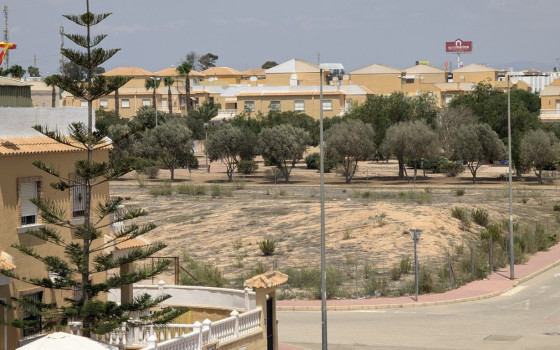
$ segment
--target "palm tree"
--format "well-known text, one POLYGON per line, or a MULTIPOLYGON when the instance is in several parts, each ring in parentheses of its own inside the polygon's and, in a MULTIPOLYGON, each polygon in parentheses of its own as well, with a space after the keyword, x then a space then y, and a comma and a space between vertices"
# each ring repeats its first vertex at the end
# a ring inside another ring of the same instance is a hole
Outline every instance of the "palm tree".
POLYGON ((52 88, 52 108, 56 107, 56 93, 55 88, 57 85, 57 80, 56 76, 50 75, 51 76, 47 76, 44 80, 44 82, 47 86, 51 86, 52 88))
POLYGON ((172 95, 171 88, 174 83, 175 83, 175 79, 171 77, 164 77, 163 80, 164 86, 168 87, 168 104, 169 114, 172 114, 173 111, 172 106, 172 95))
POLYGON ((177 67, 177 71, 178 71, 180 75, 185 75, 185 79, 186 99, 186 111, 188 115, 188 113, 192 104, 191 105, 190 90, 190 81, 189 76, 190 72, 192 69, 192 65, 186 61, 184 61, 177 67))
POLYGON ((152 77, 148 79, 146 79, 145 86, 146 90, 154 89, 153 90, 153 106, 156 110, 157 111, 156 91, 160 84, 160 78, 152 77))
POLYGON ((115 113, 119 118, 119 106, 120 108, 119 101, 119 88, 126 84, 128 81, 132 79, 132 77, 124 76, 110 76, 108 77, 107 78, 107 86, 110 90, 114 90, 115 106, 114 111, 115 109, 115 113))

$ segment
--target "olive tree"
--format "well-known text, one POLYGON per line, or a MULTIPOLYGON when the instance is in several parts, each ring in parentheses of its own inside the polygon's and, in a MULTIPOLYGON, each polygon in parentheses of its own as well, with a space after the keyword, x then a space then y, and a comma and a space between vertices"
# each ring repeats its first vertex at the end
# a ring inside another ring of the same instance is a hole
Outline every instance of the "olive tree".
POLYGON ((192 131, 178 120, 169 122, 151 129, 147 129, 143 135, 141 143, 138 144, 138 153, 147 158, 159 160, 166 168, 170 170, 172 182, 174 179, 174 171, 177 167, 188 166, 192 158, 193 148, 192 131))
POLYGON ((302 158, 308 144, 309 138, 309 133, 300 128, 285 124, 275 126, 271 128, 266 128, 262 129, 259 135, 257 143, 257 148, 262 156, 272 164, 278 167, 288 184, 291 171, 298 160, 302 158))
POLYGON ((235 169, 240 159, 244 137, 244 133, 242 129, 228 124, 224 124, 208 135, 208 138, 206 144, 206 149, 208 156, 211 161, 221 160, 226 166, 228 181, 232 181, 235 169))
POLYGON ((476 183, 476 175, 479 168, 485 161, 492 160, 497 160, 503 157, 505 153, 505 148, 497 133, 487 124, 481 123, 462 125, 454 131, 452 136, 448 153, 449 159, 465 161, 473 177, 473 183, 476 183))
POLYGON ((543 170, 552 169, 558 160, 560 153, 558 140, 554 134, 540 129, 528 131, 521 141, 520 152, 522 163, 528 165, 528 167, 532 168, 538 180, 539 184, 543 184, 542 175, 543 170))
POLYGON ((342 161, 339 167, 340 172, 345 178, 346 183, 350 183, 357 169, 358 162, 366 160, 374 154, 376 149, 374 141, 375 134, 372 125, 363 123, 361 120, 349 120, 336 124, 325 132, 325 142, 329 153, 342 161))

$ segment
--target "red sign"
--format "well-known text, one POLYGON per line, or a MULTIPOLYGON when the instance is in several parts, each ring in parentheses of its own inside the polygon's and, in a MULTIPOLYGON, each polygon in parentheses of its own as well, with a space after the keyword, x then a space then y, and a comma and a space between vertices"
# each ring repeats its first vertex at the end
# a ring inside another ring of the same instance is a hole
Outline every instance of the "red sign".
POLYGON ((446 52, 449 53, 468 53, 472 52, 472 41, 464 41, 460 39, 456 39, 455 41, 451 42, 446 42, 446 52))

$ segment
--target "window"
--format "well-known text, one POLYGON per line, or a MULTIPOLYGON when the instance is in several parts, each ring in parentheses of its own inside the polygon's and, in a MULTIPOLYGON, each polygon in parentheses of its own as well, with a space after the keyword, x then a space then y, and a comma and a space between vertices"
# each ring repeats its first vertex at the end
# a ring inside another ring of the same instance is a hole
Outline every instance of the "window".
POLYGON ((254 101, 245 101, 244 104, 244 110, 248 112, 254 112, 255 110, 255 106, 254 101))
POLYGON ((80 103, 80 107, 88 107, 88 103, 87 100, 81 100, 80 103))
POLYGON ((71 183, 72 208, 72 217, 74 218, 83 217, 85 214, 85 207, 86 187, 82 179, 81 179, 74 174, 70 175, 71 183))
POLYGON ((124 108, 130 108, 130 103, 129 99, 122 99, 121 102, 121 107, 124 108))
POLYGON ((305 104, 304 100, 295 100, 294 103, 294 110, 297 111, 305 111, 305 104))
POLYGON ((325 111, 332 111, 332 100, 323 100, 322 109, 325 111))
POLYGON ((168 109, 169 105, 168 107, 168 99, 164 98, 162 98, 161 103, 161 109, 168 109))
POLYGON ((142 106, 150 106, 151 104, 151 100, 149 99, 144 98, 143 100, 142 98, 142 106))
POLYGON ((21 226, 33 225, 38 223, 38 208, 29 200, 39 197, 40 181, 38 181, 33 178, 24 178, 20 180, 19 186, 20 214, 21 222, 21 226))
POLYGON ((453 98, 453 95, 449 94, 448 93, 445 97, 445 103, 446 105, 450 103, 453 98))
POLYGON ((105 108, 109 107, 108 106, 108 100, 106 99, 101 99, 100 102, 100 107, 105 108))
MULTIPOLYGON (((28 337, 40 334, 41 332, 41 317, 38 313, 39 309, 38 306, 26 305, 22 313, 22 317, 23 321, 30 322, 31 329, 23 329, 23 337, 28 337)), ((43 297, 43 291, 22 295, 22 298, 34 303, 41 302, 43 297)))
POLYGON ((281 105, 280 101, 271 101, 270 106, 270 111, 281 111, 281 105))

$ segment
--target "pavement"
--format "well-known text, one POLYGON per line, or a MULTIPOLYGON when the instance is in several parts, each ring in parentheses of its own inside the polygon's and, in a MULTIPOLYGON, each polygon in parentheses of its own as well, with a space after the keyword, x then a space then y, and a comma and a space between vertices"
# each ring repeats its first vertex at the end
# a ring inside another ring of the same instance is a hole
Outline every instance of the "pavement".
MULTIPOLYGON (((418 295, 418 301, 414 300, 414 296, 392 297, 385 297, 366 299, 327 300, 327 311, 340 311, 363 310, 416 307, 450 304, 485 299, 497 296, 534 277, 560 264, 560 244, 556 244, 547 251, 534 254, 525 264, 514 265, 514 280, 510 279, 510 271, 509 266, 494 272, 486 280, 477 280, 453 290, 442 293, 434 294, 418 295)), ((279 300, 277 304, 277 311, 321 311, 321 300, 279 300)), ((280 343, 279 350, 304 350, 304 348, 280 343)))

